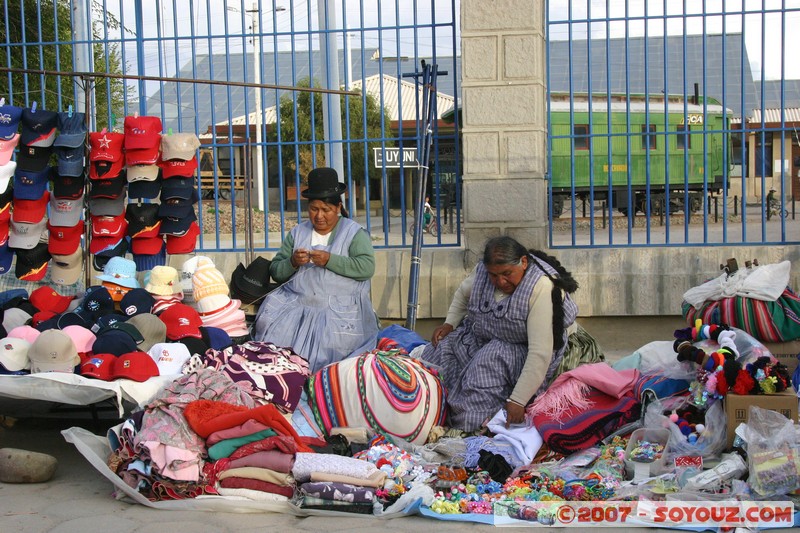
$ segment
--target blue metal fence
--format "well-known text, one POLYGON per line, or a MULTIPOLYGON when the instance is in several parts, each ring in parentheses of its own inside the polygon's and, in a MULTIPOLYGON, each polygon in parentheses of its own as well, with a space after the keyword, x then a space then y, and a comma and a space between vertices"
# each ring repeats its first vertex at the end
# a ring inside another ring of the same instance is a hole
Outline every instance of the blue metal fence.
POLYGON ((793 58, 800 43, 794 29, 800 21, 800 5, 786 2, 676 2, 664 0, 547 1, 547 40, 550 239, 553 247, 660 246, 800 243, 800 226, 794 221, 800 206, 800 152, 797 129, 800 124, 800 68, 793 58))
MULTIPOLYGON (((201 250, 236 250, 245 247, 245 210, 253 207, 253 249, 278 249, 285 233, 305 214, 300 195, 307 172, 316 165, 335 166, 348 186, 347 209, 372 234, 376 247, 410 246, 412 239, 407 229, 413 217, 412 197, 416 158, 393 157, 416 149, 422 89, 401 75, 420 70, 420 60, 435 63, 449 75, 440 79, 429 195, 440 222, 438 236, 426 235, 425 246, 460 246, 460 153, 457 112, 448 114, 459 102, 460 59, 457 0, 423 2, 350 0, 340 2, 272 0, 10 0, 5 3, 5 40, 0 41, 0 53, 9 67, 69 72, 97 72, 138 76, 134 79, 95 78, 90 103, 93 130, 121 128, 124 116, 136 114, 161 116, 165 132, 196 132, 200 138, 198 182, 202 197, 198 207, 202 227, 201 250), (292 91, 297 86, 332 92, 292 91), (248 191, 247 170, 254 177, 248 191), (13 31, 17 20, 22 31, 13 31)), ((82 106, 85 80, 62 76, 9 75, 4 79, 7 101, 26 106, 36 100, 50 109, 65 110, 68 105, 82 106)))

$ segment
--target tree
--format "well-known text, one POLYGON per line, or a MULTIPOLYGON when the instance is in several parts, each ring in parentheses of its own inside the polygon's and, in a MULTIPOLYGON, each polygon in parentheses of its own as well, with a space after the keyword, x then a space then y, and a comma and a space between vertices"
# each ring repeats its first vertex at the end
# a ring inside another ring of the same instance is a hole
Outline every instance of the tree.
MULTIPOLYGON (((72 26, 70 0, 6 0, 5 7, 8 17, 6 23, 0 23, 0 54, 11 61, 6 65, 11 68, 69 72, 73 72, 72 26)), ((16 73, 0 74, 0 95, 16 105, 25 105, 37 101, 39 105, 51 110, 63 110, 73 103, 73 77, 16 73)), ((96 113, 98 124, 107 124, 109 110, 118 116, 122 114, 124 81, 112 79, 107 82, 98 80, 95 86, 96 113)), ((93 24, 93 55, 94 69, 99 72, 122 73, 121 56, 117 45, 104 46, 101 42, 100 22, 93 24)), ((120 29, 119 21, 111 15, 103 12, 103 5, 95 0, 92 7, 96 20, 102 20, 102 28, 120 29)))
MULTIPOLYGON (((316 167, 326 166, 324 142, 322 102, 326 95, 304 91, 298 91, 292 94, 283 96, 280 102, 280 119, 281 151, 284 179, 288 182, 292 182, 298 173, 304 185, 309 171, 316 167), (313 133, 312 130, 312 101, 313 103, 313 133), (295 109, 297 120, 295 124, 295 109)), ((380 140, 383 136, 381 124, 389 125, 389 119, 372 95, 367 94, 365 99, 362 95, 352 96, 341 95, 341 103, 343 134, 346 135, 348 102, 349 100, 349 139, 345 139, 343 148, 345 173, 350 175, 356 184, 368 178, 380 178, 380 169, 376 169, 370 164, 365 165, 365 149, 368 157, 367 162, 371 161, 372 148, 381 146, 380 140), (364 130, 364 119, 366 115, 366 134, 364 130)), ((270 141, 274 143, 278 136, 276 129, 272 128, 268 134, 270 141)), ((306 78, 296 83, 297 87, 310 87, 310 79, 306 78)), ((315 82, 314 87, 320 87, 319 83, 315 82)), ((389 147, 395 143, 386 143, 389 147)))

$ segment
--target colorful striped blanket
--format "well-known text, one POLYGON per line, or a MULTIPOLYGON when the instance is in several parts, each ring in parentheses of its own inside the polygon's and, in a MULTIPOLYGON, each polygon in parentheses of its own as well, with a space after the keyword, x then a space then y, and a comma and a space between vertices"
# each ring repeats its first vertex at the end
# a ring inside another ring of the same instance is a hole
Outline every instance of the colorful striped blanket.
POLYGON ((399 437, 415 444, 424 444, 432 427, 443 424, 445 417, 445 390, 439 378, 421 362, 411 358, 397 350, 387 351, 372 350, 357 357, 352 357, 329 365, 316 372, 309 380, 309 403, 318 424, 328 435, 334 427, 369 427, 382 434, 399 437))

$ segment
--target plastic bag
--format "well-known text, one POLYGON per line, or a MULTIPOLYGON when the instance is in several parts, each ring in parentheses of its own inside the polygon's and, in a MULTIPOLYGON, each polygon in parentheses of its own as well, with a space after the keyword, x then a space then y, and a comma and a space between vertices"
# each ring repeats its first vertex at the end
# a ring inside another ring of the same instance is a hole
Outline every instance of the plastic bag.
MULTIPOLYGON (((738 353, 737 362, 743 365, 754 361, 760 357, 772 355, 763 343, 745 331, 738 328, 733 327, 729 329, 736 334, 734 341, 735 346, 738 353)), ((719 349, 719 344, 714 341, 706 339, 693 344, 697 347, 703 349, 706 353, 710 353, 719 349)))
POLYGON ((704 430, 698 437, 696 443, 690 443, 676 424, 663 414, 666 408, 679 409, 686 405, 689 399, 684 399, 684 403, 678 406, 668 407, 661 401, 655 401, 648 406, 645 414, 644 427, 649 428, 667 428, 671 433, 667 455, 667 461, 672 462, 677 456, 700 456, 706 459, 718 456, 726 447, 726 438, 727 420, 721 402, 714 402, 705 413, 704 430))
POLYGON ((795 432, 794 422, 777 412, 750 405, 749 418, 743 433, 747 444, 748 453, 749 481, 751 488, 761 496, 773 496, 786 494, 800 488, 800 477, 798 473, 799 451, 798 446, 794 438, 795 432))

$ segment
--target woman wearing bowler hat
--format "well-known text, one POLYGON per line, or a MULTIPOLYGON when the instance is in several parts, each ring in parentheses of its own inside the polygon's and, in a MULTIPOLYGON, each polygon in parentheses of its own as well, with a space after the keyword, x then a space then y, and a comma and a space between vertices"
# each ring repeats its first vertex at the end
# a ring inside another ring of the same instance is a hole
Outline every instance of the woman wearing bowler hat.
POLYGON ((322 167, 312 170, 308 176, 308 188, 300 193, 308 201, 308 219, 295 226, 286 237, 270 266, 271 277, 282 285, 268 294, 259 309, 254 326, 254 339, 288 347, 308 359, 311 372, 352 355, 358 355, 375 347, 378 329, 378 320, 369 298, 371 278, 375 269, 374 252, 369 234, 358 224, 348 218, 340 199, 347 186, 339 181, 335 169, 322 167))

